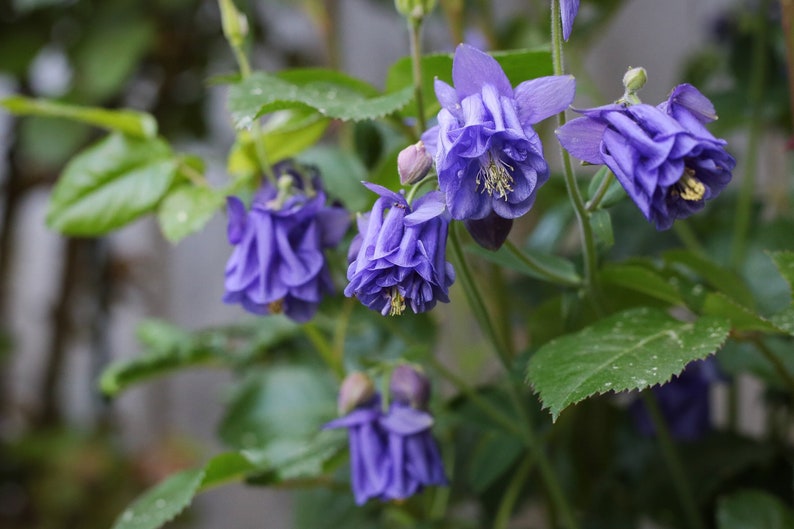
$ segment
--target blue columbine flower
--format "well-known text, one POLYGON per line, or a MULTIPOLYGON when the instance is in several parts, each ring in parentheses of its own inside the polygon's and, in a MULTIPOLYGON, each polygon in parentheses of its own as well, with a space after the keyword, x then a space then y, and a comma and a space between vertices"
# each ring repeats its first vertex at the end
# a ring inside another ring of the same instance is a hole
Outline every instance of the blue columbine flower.
POLYGON ((349 215, 343 208, 326 205, 326 197, 315 171, 304 168, 300 170, 291 161, 275 165, 274 170, 279 180, 279 189, 268 182, 255 194, 249 212, 239 198, 231 197, 227 198, 228 214, 227 236, 234 249, 226 265, 224 302, 239 303, 249 312, 262 315, 282 313, 299 322, 308 321, 315 313, 322 296, 333 289, 323 250, 337 245, 350 225, 349 215))
POLYGON ((549 178, 549 170, 542 153, 542 144, 532 125, 567 108, 574 98, 576 80, 571 76, 544 77, 521 83, 514 90, 498 62, 488 55, 469 45, 461 44, 455 52, 452 73, 454 88, 439 80, 435 82, 436 96, 443 107, 438 116, 438 125, 425 132, 422 137, 428 151, 434 156, 440 186, 452 217, 459 220, 486 218, 493 212, 500 217, 510 219, 525 215, 533 205, 537 189, 549 178))
POLYGON ((408 305, 415 314, 433 309, 437 301, 449 302, 448 290, 455 278, 454 271, 445 258, 446 242, 449 220, 441 194, 436 191, 428 193, 409 205, 404 196, 374 184, 363 184, 379 195, 370 213, 359 216, 358 223, 359 232, 351 244, 347 277, 350 282, 344 292, 347 297, 355 295, 364 305, 385 315, 400 315, 408 305))
POLYGON ((448 484, 443 464, 437 444, 431 431, 434 422, 433 418, 426 410, 429 398, 429 383, 426 377, 409 366, 399 366, 393 371, 390 385, 391 401, 389 412, 379 421, 388 437, 388 447, 391 463, 391 472, 384 496, 391 499, 403 499, 411 496, 422 490, 426 486, 448 484))
POLYGON ((568 40, 572 31, 572 27, 579 8, 579 0, 559 0, 561 8, 561 22, 563 30, 563 37, 566 42, 568 40))
POLYGON ((387 414, 382 412, 380 395, 376 392, 370 379, 362 373, 354 372, 347 376, 340 389, 339 400, 340 412, 345 416, 326 424, 323 428, 346 428, 348 432, 351 467, 351 484, 356 502, 360 505, 373 498, 382 500, 405 499, 419 492, 426 486, 447 484, 440 452, 430 430, 433 424, 433 418, 425 409, 429 396, 429 383, 424 376, 408 366, 399 366, 393 371, 390 390, 392 403, 387 414))
POLYGON ((666 101, 656 107, 645 104, 614 104, 580 111, 585 117, 575 119, 559 129, 557 135, 563 146, 574 156, 592 164, 606 164, 648 220, 654 223, 659 230, 669 229, 676 219, 687 217, 703 208, 706 201, 717 196, 730 181, 736 160, 725 151, 726 142, 713 136, 703 125, 717 118, 711 101, 688 83, 676 87, 666 101))
MULTIPOLYGON (((658 403, 659 408, 673 438, 685 441, 697 440, 709 432, 711 428, 710 400, 709 395, 711 386, 722 378, 716 363, 711 357, 705 360, 690 363, 680 375, 669 382, 652 390, 658 403)), ((635 425, 640 433, 646 436, 655 435, 655 427, 642 400, 635 400, 630 409, 635 425)))

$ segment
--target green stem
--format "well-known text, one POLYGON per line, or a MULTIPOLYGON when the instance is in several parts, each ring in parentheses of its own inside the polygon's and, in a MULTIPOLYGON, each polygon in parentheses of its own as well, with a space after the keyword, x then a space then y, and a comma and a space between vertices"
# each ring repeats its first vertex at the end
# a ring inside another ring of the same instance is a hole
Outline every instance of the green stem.
POLYGON ((794 399, 794 377, 779 356, 765 344, 761 338, 756 337, 751 341, 759 351, 773 366, 778 375, 779 375, 788 388, 794 399))
POLYGON ((696 235, 689 224, 683 220, 679 220, 672 225, 674 231, 680 240, 688 250, 697 255, 704 257, 706 257, 706 252, 696 235))
POLYGON ((614 174, 604 165, 596 174, 593 178, 598 178, 600 174, 604 174, 604 177, 592 199, 585 204, 585 210, 590 213, 598 209, 602 201, 614 179, 614 174))
POLYGON ((421 36, 422 18, 410 17, 408 23, 410 38, 410 47, 412 66, 413 82, 415 98, 417 110, 417 130, 419 136, 426 130, 425 110, 422 91, 421 46, 421 36))
POLYGON ((523 459, 519 466, 516 470, 503 496, 498 508, 493 525, 494 529, 506 529, 517 500, 534 464, 535 455, 529 452, 523 459))
POLYGON ((674 486, 688 523, 691 529, 705 529, 705 526, 699 514, 692 489, 685 473, 684 468, 673 442, 669 430, 656 401, 655 395, 649 390, 640 392, 655 429, 657 438, 659 442, 663 457, 670 473, 674 486))
POLYGON ((526 266, 531 269, 540 276, 552 283, 564 286, 581 286, 581 282, 577 281, 573 281, 569 278, 560 274, 555 270, 549 267, 523 251, 517 247, 509 240, 505 242, 505 246, 509 252, 526 266))
POLYGON ((767 36, 766 17, 770 0, 762 0, 756 15, 755 32, 752 54, 752 71, 749 101, 751 108, 747 150, 745 158, 745 166, 736 208, 731 264, 737 269, 744 260, 751 221, 753 200, 756 178, 756 173, 763 122, 762 113, 762 100, 764 92, 766 63, 766 40, 767 36))
POLYGON ((310 322, 303 325, 302 329, 305 334, 317 351, 322 359, 338 379, 344 378, 344 369, 340 358, 337 357, 331 345, 327 339, 315 324, 310 322))
MULTIPOLYGON (((563 174, 568 194, 573 206, 579 226, 584 258, 585 286, 597 311, 602 312, 596 274, 597 266, 597 256, 594 236, 589 215, 575 177, 570 157, 567 151, 560 144, 560 149, 563 165, 563 174)), ((563 50, 563 45, 561 27, 560 0, 553 0, 551 14, 552 52, 553 71, 555 75, 564 75, 563 50)), ((567 121, 565 110, 557 115, 558 128, 562 127, 567 121)))
POLYGON ((179 159, 179 172, 189 180, 195 185, 199 187, 210 187, 210 186, 204 175, 193 167, 188 164, 184 159, 179 159))

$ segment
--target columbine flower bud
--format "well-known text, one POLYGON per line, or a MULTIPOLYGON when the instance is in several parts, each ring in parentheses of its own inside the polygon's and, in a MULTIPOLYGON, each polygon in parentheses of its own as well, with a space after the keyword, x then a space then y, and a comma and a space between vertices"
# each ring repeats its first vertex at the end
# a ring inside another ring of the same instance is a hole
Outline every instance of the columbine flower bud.
POLYGON ((248 25, 246 16, 238 10, 232 0, 220 0, 220 4, 222 23, 222 27, 224 35, 231 44, 236 47, 240 46, 248 33, 248 25))
POLYGON ((421 140, 415 144, 408 146, 399 153, 397 161, 398 170, 401 184, 405 186, 414 184, 420 181, 426 176, 433 164, 433 159, 427 152, 424 144, 421 140))
POLYGON ((426 376, 408 365, 400 365, 392 372, 390 384, 390 393, 393 401, 399 403, 407 404, 416 409, 425 410, 429 401, 430 393, 430 383, 426 376))
POLYGON ((365 374, 361 372, 351 372, 344 380, 341 386, 338 397, 338 410, 340 415, 346 414, 357 407, 370 401, 375 394, 375 389, 372 380, 365 374))
POLYGON ((436 0, 395 0, 395 6, 398 12, 407 18, 417 19, 421 19, 432 12, 436 4, 436 0))
POLYGON ((647 73, 645 69, 641 67, 634 68, 630 68, 624 75, 623 80, 623 85, 627 93, 634 93, 641 89, 647 81, 647 73))

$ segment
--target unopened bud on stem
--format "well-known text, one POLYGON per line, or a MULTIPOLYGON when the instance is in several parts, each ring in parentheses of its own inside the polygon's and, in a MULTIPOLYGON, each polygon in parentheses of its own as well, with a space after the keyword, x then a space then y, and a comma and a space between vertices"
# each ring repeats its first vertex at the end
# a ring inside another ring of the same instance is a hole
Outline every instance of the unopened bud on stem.
POLYGON ((352 372, 343 380, 338 397, 338 410, 340 415, 345 415, 357 407, 370 401, 375 394, 375 389, 372 380, 365 374, 361 372, 352 372))
POLYGON ((415 369, 407 365, 401 365, 394 369, 391 376, 390 387, 391 398, 396 402, 407 404, 414 408, 423 410, 427 408, 430 395, 430 383, 426 376, 415 369))
POLYGON ((246 16, 238 10, 232 0, 219 0, 222 22, 222 27, 224 35, 233 47, 240 47, 248 33, 248 25, 246 16))
POLYGON ((398 155, 397 164, 401 184, 405 186, 414 184, 422 180, 428 173, 433 163, 432 157, 427 153, 423 142, 420 141, 403 149, 398 155))

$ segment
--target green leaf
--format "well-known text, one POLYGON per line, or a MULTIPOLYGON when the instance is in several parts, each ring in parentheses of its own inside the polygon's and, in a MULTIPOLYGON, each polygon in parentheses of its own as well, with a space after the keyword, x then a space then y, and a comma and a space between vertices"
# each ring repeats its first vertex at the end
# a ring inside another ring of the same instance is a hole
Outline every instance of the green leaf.
POLYGON ((753 311, 745 307, 734 301, 725 294, 717 292, 718 293, 709 293, 706 297, 702 309, 702 314, 725 318, 729 320, 733 329, 737 331, 757 331, 769 333, 782 333, 787 331, 777 326, 771 321, 757 314, 753 311))
POLYGON ((121 514, 112 527, 112 529, 155 529, 170 521, 187 508, 200 487, 206 471, 202 468, 183 471, 173 475, 146 492, 121 514))
POLYGON ((612 247, 615 242, 610 213, 604 210, 597 210, 591 214, 591 223, 594 234, 601 247, 606 250, 612 247))
POLYGON ((769 254, 779 271, 781 275, 785 280, 789 286, 790 292, 794 291, 794 252, 790 251, 780 251, 778 252, 770 252, 769 254))
POLYGON ((291 438, 277 439, 269 442, 265 448, 257 450, 243 450, 244 455, 257 466, 257 470, 260 474, 249 479, 249 483, 260 485, 267 485, 287 480, 305 479, 319 476, 325 473, 327 464, 331 461, 347 447, 347 434, 341 430, 323 430, 306 439, 295 439, 291 438))
POLYGON ((599 209, 607 208, 617 203, 627 195, 623 187, 605 166, 601 170, 597 171, 591 180, 588 189, 588 199, 592 200, 604 180, 608 177, 612 179, 599 204, 599 209))
POLYGON ((278 110, 293 108, 310 108, 327 117, 347 121, 379 118, 394 112, 406 105, 413 96, 412 88, 408 87, 398 91, 381 95, 373 95, 372 88, 362 82, 335 72, 320 69, 307 71, 294 71, 278 76, 258 72, 230 87, 228 105, 235 125, 239 128, 249 127, 257 117, 278 110))
POLYGON ((128 223, 153 209, 169 189, 177 171, 178 163, 167 144, 159 139, 137 139, 118 134, 112 134, 79 154, 68 164, 58 181, 51 196, 47 217, 47 222, 49 226, 68 235, 89 236, 101 235, 128 223))
MULTIPOLYGON (((505 247, 503 247, 494 252, 485 249, 476 244, 466 245, 465 250, 469 253, 475 254, 491 262, 529 276, 546 281, 547 279, 528 266, 515 256, 505 247)), ((577 273, 574 264, 563 258, 532 249, 522 248, 523 252, 546 267, 553 270, 567 280, 572 284, 577 284, 581 282, 581 278, 577 273)))
POLYGON ((158 220, 164 236, 170 241, 174 243, 204 227, 206 224, 225 203, 225 198, 224 194, 211 188, 187 184, 176 187, 167 194, 160 204, 158 212, 158 220))
POLYGON ((766 492, 761 491, 747 490, 720 499, 717 508, 717 521, 719 529, 789 529, 794 527, 794 512, 783 502, 778 498, 766 492))
POLYGON ((565 407, 597 394, 644 388, 669 381, 672 376, 681 372, 690 361, 704 358, 721 347, 727 338, 730 329, 727 321, 718 318, 704 317, 692 323, 676 320, 660 309, 638 308, 613 315, 581 331, 553 340, 538 350, 529 363, 527 378, 555 420, 565 407))
POLYGON ((12 96, 0 100, 0 105, 13 114, 27 116, 39 116, 55 118, 63 118, 85 123, 140 138, 154 138, 157 134, 157 124, 154 118, 149 114, 131 110, 109 110, 101 108, 72 105, 44 99, 35 99, 19 96, 12 96))
POLYGON ((233 480, 240 480, 249 472, 254 469, 254 465, 239 453, 222 453, 210 459, 204 467, 180 472, 172 475, 142 495, 118 517, 111 529, 157 529, 173 519, 188 507, 197 493, 233 480))
POLYGON ((362 211, 368 209, 377 197, 376 195, 363 186, 361 182, 367 178, 367 172, 361 161, 354 155, 338 148, 326 146, 318 146, 305 151, 295 158, 301 163, 318 166, 329 197, 340 200, 349 211, 362 211))
POLYGON ((467 456, 468 466, 467 479, 472 489, 479 494, 483 493, 501 477, 513 466, 524 451, 524 447, 521 440, 512 435, 507 435, 497 430, 492 430, 484 433, 472 453, 467 456))
POLYGON ((633 264, 606 265, 601 272, 601 281, 606 285, 613 285, 639 292, 674 305, 684 305, 683 300, 674 284, 668 281, 659 273, 647 267, 633 264))

